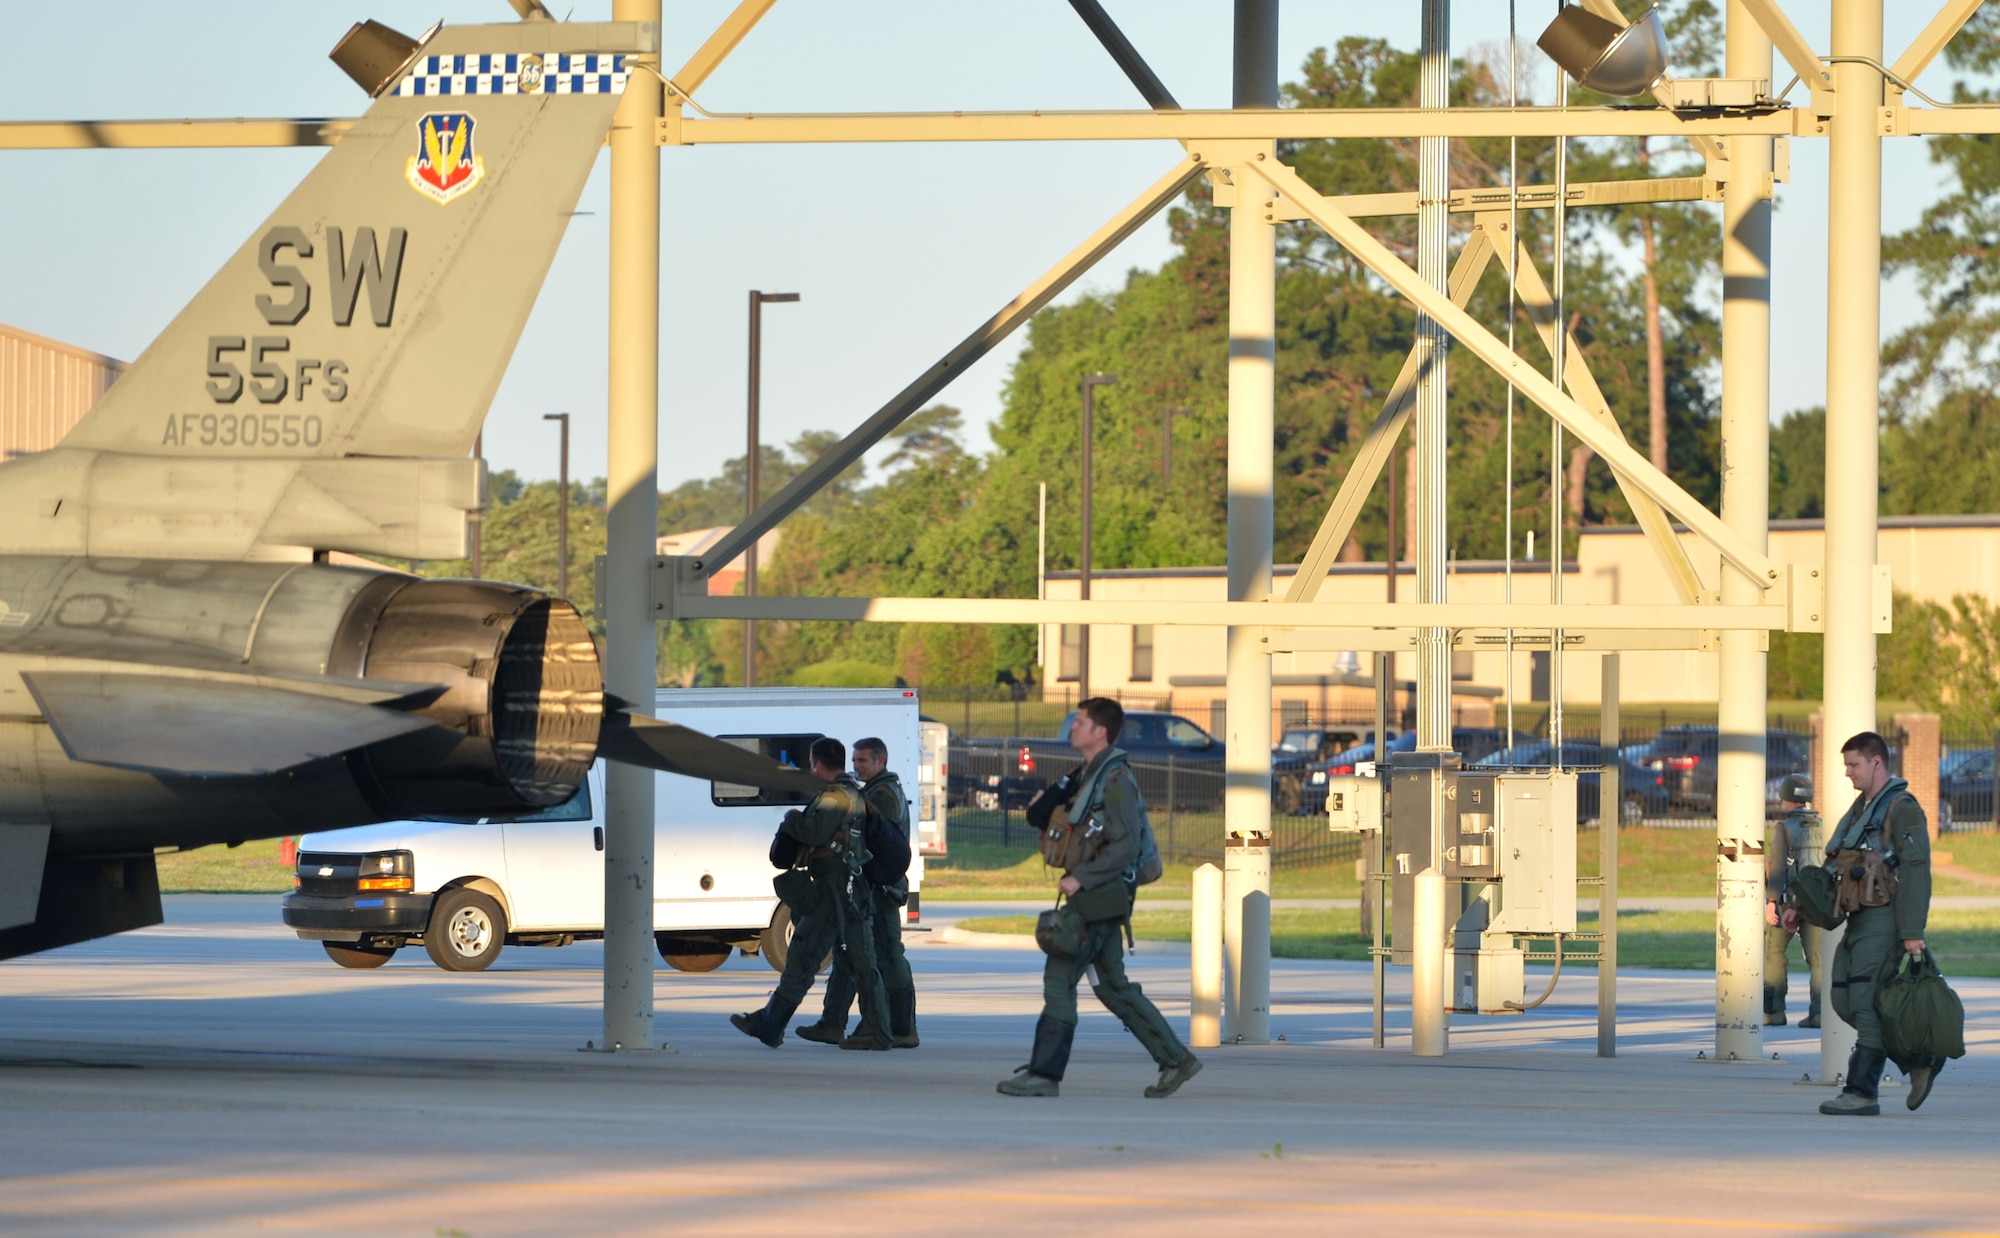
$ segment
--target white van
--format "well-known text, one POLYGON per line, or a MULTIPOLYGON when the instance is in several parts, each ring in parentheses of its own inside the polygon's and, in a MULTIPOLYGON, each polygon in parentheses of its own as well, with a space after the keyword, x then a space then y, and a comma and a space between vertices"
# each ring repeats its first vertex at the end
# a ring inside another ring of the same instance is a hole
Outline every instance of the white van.
MULTIPOLYGON (((335 963, 352 968, 379 967, 404 945, 422 944, 437 965, 449 971, 478 971, 490 966, 505 945, 554 946, 603 937, 603 766, 599 762, 574 800, 530 818, 502 823, 396 822, 302 836, 294 892, 283 900, 283 919, 303 940, 318 940, 335 963)), ((757 953, 781 971, 791 934, 789 911, 774 897, 768 851, 782 814, 808 797, 660 773, 656 776, 655 933, 663 959, 680 971, 711 971, 728 959, 732 948, 757 953)), ((914 807, 923 797, 917 697, 906 689, 665 689, 658 695, 658 716, 731 741, 804 769, 812 740, 829 734, 851 747, 860 737, 880 737, 914 807)), ((913 896, 922 881, 922 856, 913 854, 910 879, 913 896)))

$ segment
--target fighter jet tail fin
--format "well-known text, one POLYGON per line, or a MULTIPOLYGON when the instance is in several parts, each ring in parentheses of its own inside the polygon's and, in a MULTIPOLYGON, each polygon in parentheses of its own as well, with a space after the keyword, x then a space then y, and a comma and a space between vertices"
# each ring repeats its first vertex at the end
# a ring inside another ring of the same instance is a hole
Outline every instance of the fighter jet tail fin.
POLYGON ((639 58, 658 49, 658 30, 649 24, 533 22, 443 28, 404 61, 385 60, 378 93, 367 110, 68 436, 63 447, 176 458, 465 457, 476 436, 639 58))

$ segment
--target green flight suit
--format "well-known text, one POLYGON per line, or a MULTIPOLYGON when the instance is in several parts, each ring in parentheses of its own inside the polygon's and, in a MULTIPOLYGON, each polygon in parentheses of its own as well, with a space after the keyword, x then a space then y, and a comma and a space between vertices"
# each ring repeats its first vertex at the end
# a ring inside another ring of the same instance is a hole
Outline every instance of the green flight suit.
POLYGON ((865 823, 861 786, 844 773, 804 811, 815 814, 835 814, 841 826, 834 845, 812 852, 805 863, 813 884, 813 902, 807 909, 794 907, 795 927, 789 953, 770 1007, 782 1011, 780 1022, 789 1017, 810 991, 821 962, 832 949, 856 979, 861 999, 862 1033, 888 1038, 889 1015, 876 957, 872 907, 865 876, 860 871, 867 857, 859 836, 865 823))
MULTIPOLYGON (((1822 820, 1812 809, 1802 807, 1792 810, 1771 828, 1765 855, 1766 902, 1775 903, 1781 915, 1786 907, 1790 883, 1800 866, 1812 863, 1822 844, 1822 820)), ((1823 930, 1801 922, 1795 935, 1779 924, 1766 926, 1764 976, 1765 1014, 1783 1016, 1788 990, 1788 960, 1790 944, 1796 934, 1809 972, 1809 1021, 1818 1023, 1821 1013, 1821 950, 1823 930)))
MULTIPOLYGON (((1068 903, 1086 918, 1088 929, 1085 947, 1078 955, 1048 955, 1045 962, 1043 1018, 1073 1030, 1078 1020, 1076 986, 1087 977, 1098 1000, 1121 1020, 1163 1070, 1178 1065, 1189 1053, 1154 1004, 1127 975, 1123 963, 1122 932, 1132 907, 1133 893, 1124 876, 1140 857, 1139 814, 1143 801, 1131 768, 1122 762, 1104 774, 1101 807, 1093 815, 1094 823, 1101 823, 1106 844, 1096 856, 1068 870, 1083 887, 1068 903)), ((1058 1081, 1063 1076, 1069 1045, 1066 1037, 1048 1061, 1030 1063, 1034 1072, 1058 1081)), ((1082 771, 1085 784, 1105 764, 1124 753, 1114 748, 1104 751, 1082 771)), ((1082 801, 1087 789, 1079 793, 1076 812, 1090 808, 1082 801)))
MULTIPOLYGON (((907 878, 893 887, 884 887, 869 883, 873 951, 896 1034, 907 1035, 914 1027, 914 982, 902 940, 901 911, 908 898, 907 878)), ((909 806, 896 773, 886 770, 863 786, 862 792, 887 823, 911 836, 909 806)), ((836 955, 826 986, 822 1022, 826 1027, 844 1026, 857 990, 854 974, 842 956, 836 955)))
POLYGON ((1930 842, 1925 815, 1901 777, 1891 778, 1877 797, 1864 801, 1859 795, 1832 833, 1825 849, 1828 858, 1841 849, 1883 850, 1886 836, 1888 849, 1897 859, 1898 894, 1888 905, 1851 912, 1828 972, 1834 1011, 1857 1030, 1857 1048, 1880 1054, 1884 1048, 1875 998, 1880 987, 1893 975, 1904 952, 1902 941, 1924 938, 1931 894, 1930 842))

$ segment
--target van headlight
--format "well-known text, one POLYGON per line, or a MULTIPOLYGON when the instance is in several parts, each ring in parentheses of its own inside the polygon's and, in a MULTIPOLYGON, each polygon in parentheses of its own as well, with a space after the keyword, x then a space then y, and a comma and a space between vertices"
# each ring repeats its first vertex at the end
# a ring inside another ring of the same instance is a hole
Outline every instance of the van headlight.
POLYGON ((408 849, 364 854, 361 858, 358 875, 358 889, 362 891, 396 891, 409 892, 414 890, 414 868, 413 855, 408 849))

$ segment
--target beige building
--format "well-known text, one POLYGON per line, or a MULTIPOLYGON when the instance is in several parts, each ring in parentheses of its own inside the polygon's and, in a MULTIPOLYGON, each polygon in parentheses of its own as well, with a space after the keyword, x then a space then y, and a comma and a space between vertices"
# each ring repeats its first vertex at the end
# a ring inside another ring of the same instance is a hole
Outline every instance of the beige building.
MULTIPOLYGON (((1098 625, 1089 630, 1091 690, 1170 707, 1199 721, 1223 693, 1224 629, 1210 627, 1098 625)), ((1889 517, 1881 519, 1877 561, 1889 567, 1895 588, 1924 600, 1945 601, 1963 592, 2000 600, 2000 515, 1889 517)), ((1675 595, 1637 527, 1601 526, 1583 529, 1577 559, 1564 565, 1564 600, 1584 604, 1672 604, 1675 595)), ((1360 721, 1372 716, 1374 662, 1372 653, 1299 653, 1274 656, 1274 706, 1285 717, 1360 721)), ((1653 650, 1625 652, 1621 672, 1623 698, 1635 704, 1715 703, 1719 658, 1714 652, 1653 650)), ((1091 596, 1107 600, 1226 600, 1226 570, 1215 567, 1094 572, 1091 596)), ((1509 660, 1503 648, 1455 653, 1453 705, 1463 725, 1487 724, 1509 687, 1509 660)), ((1059 700, 1076 692, 1083 630, 1075 625, 1048 625, 1043 632, 1047 695, 1059 700)), ((1381 563, 1344 563, 1333 566, 1318 596, 1324 602, 1381 602, 1386 595, 1381 563)), ((1501 602, 1509 586, 1505 565, 1483 561, 1454 564, 1447 578, 1450 601, 1501 602)), ((1824 534, 1821 521, 1773 521, 1769 540, 1772 559, 1792 563, 1822 563, 1824 534)), ((1511 691, 1517 705, 1548 701, 1551 676, 1546 653, 1518 648, 1512 660, 1511 691)), ((1562 660, 1563 699, 1592 704, 1598 699, 1600 658, 1575 651, 1562 660)), ((1511 585, 1517 601, 1540 602, 1548 599, 1548 563, 1515 563, 1511 585)), ((1720 588, 1721 556, 1684 530, 1680 535, 1706 588, 1720 588)), ((1069 571, 1048 577, 1050 598, 1078 598, 1079 578, 1069 571)), ((1403 704, 1407 704, 1413 661, 1406 655, 1396 663, 1403 704)), ((1404 564, 1397 595, 1408 601, 1415 593, 1413 568, 1404 564)), ((1273 573, 1278 591, 1285 589, 1297 567, 1280 566, 1273 573)))
POLYGON ((53 448, 127 367, 127 363, 8 326, 0 325, 0 458, 10 459, 53 448))

